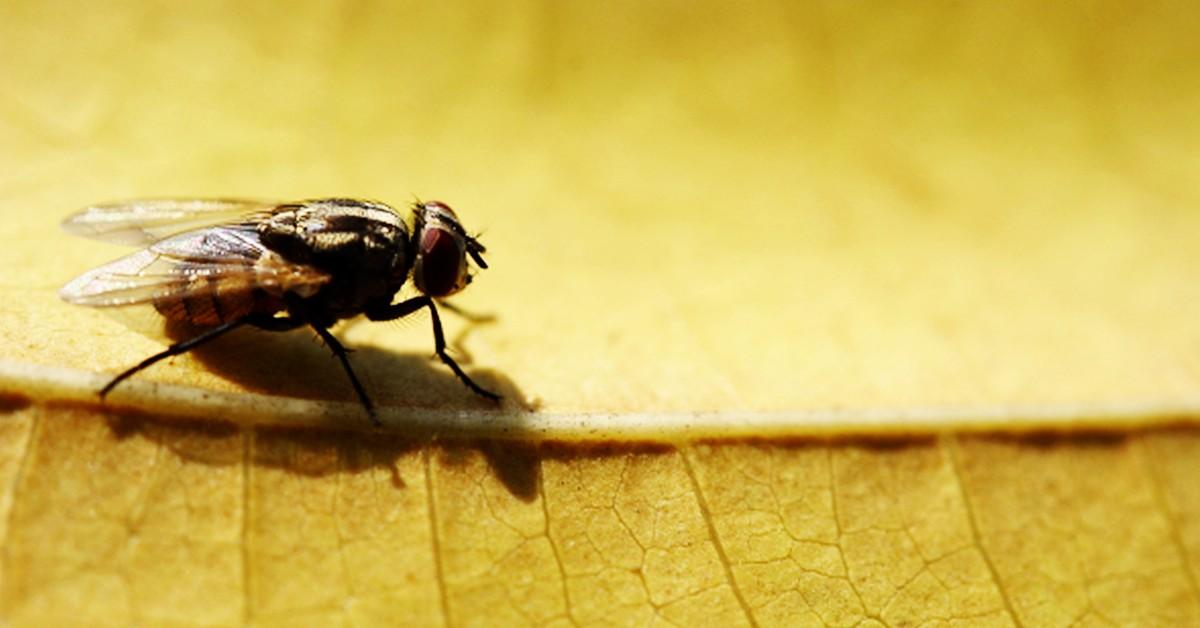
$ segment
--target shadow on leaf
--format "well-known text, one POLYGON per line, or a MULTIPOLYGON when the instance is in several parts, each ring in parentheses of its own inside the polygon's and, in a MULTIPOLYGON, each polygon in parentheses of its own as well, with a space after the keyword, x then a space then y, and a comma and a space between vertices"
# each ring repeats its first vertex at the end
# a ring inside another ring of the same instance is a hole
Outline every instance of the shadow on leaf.
MULTIPOLYGON (((374 468, 389 468, 397 488, 408 485, 397 469, 397 461, 428 446, 438 435, 354 430, 366 426, 365 415, 348 418, 347 430, 262 427, 248 428, 230 423, 166 423, 149 416, 109 415, 109 427, 119 440, 136 436, 156 441, 183 459, 206 464, 236 464, 248 459, 252 464, 312 476, 361 472, 374 468)), ((306 399, 357 401, 350 383, 339 362, 310 330, 276 333, 241 328, 188 353, 210 371, 257 393, 306 399)), ((499 409, 518 414, 536 409, 510 379, 490 369, 469 369, 469 374, 479 385, 504 397, 500 406, 469 391, 436 356, 401 354, 369 346, 349 347, 352 365, 377 408, 398 407, 413 410, 486 412, 499 409)), ((439 446, 438 462, 448 466, 464 464, 473 456, 481 455, 498 480, 517 498, 531 502, 537 495, 539 464, 535 445, 520 442, 520 421, 513 425, 516 440, 453 441, 439 446)), ((162 331, 174 342, 195 335, 198 331, 185 325, 169 325, 162 331)), ((463 346, 467 332, 463 331, 451 342, 464 367, 471 361, 463 346)))
MULTIPOLYGON (((310 330, 302 329, 284 333, 241 328, 188 353, 208 370, 255 392, 305 399, 357 401, 350 382, 340 363, 310 330)), ((495 403, 471 392, 435 355, 402 354, 372 346, 348 346, 351 364, 368 394, 377 406, 401 406, 407 408, 484 411, 497 408, 495 403)), ((503 397, 500 407, 508 410, 529 411, 536 409, 510 379, 494 370, 465 368, 470 376, 477 384, 503 397)), ((184 327, 174 327, 167 330, 169 337, 176 340, 193 336, 197 331, 184 327)))

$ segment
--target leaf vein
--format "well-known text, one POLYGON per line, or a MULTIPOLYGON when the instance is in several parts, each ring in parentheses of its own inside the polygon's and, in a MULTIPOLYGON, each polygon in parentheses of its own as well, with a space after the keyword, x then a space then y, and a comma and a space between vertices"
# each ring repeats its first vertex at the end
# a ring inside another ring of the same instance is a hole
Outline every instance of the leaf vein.
POLYGON ((705 524, 712 544, 716 552, 730 586, 732 593, 741 607, 750 625, 756 627, 758 623, 749 605, 741 591, 734 577, 731 564, 719 537, 708 505, 689 456, 689 450, 680 449, 679 453, 697 501, 702 518, 705 524))
POLYGON ((251 625, 253 617, 253 607, 251 573, 251 513, 252 491, 252 471, 254 440, 255 430, 252 428, 242 430, 243 442, 242 477, 241 569, 243 590, 243 625, 251 625))
MULTIPOLYGON (((9 510, 7 517, 3 545, 4 549, 3 568, 0 573, 6 574, 11 573, 12 562, 11 555, 12 544, 9 538, 12 534, 16 521, 16 514, 18 501, 17 496, 26 476, 33 457, 32 453, 35 447, 36 437, 41 428, 39 410, 33 410, 30 414, 30 422, 17 471, 9 490, 9 510)), ((11 609, 7 607, 7 594, 3 599, 6 616, 11 616, 11 609)))
POLYGON ((994 583, 1006 610, 1014 624, 1019 628, 1023 625, 1001 581, 997 568, 983 543, 973 505, 967 493, 961 463, 958 440, 956 436, 951 435, 939 439, 939 445, 945 453, 949 461, 963 506, 974 545, 977 547, 994 583))
POLYGON ((1142 464, 1146 467, 1154 499, 1158 508, 1161 512, 1168 527, 1171 539, 1176 551, 1179 555, 1184 575, 1188 582, 1193 596, 1196 600, 1200 602, 1200 579, 1197 578, 1196 571, 1190 560, 1179 522, 1168 504, 1161 470, 1154 462, 1155 458, 1147 450, 1151 447, 1145 435, 1139 439, 1139 451, 1142 464))
POLYGON ((444 625, 450 626, 450 619, 448 593, 446 587, 440 536, 437 519, 436 500, 434 494, 431 459, 431 444, 426 444, 422 449, 422 460, 424 468, 426 495, 434 563, 441 611, 444 625))
POLYGON ((568 622, 575 626, 579 625, 573 615, 565 567, 557 544, 551 534, 550 527, 550 516, 545 488, 544 477, 545 470, 540 458, 537 476, 537 488, 542 507, 544 520, 544 534, 550 546, 560 578, 565 611, 568 622))

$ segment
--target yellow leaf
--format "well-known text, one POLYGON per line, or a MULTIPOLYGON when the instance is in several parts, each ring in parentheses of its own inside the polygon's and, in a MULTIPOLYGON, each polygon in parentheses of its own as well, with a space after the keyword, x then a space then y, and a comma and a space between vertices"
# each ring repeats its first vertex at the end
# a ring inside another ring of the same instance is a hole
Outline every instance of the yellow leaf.
POLYGON ((334 3, 82 6, 16 1, 0 11, 0 439, 0 617, 13 625, 648 624, 894 626, 935 625, 1188 625, 1200 622, 1200 437, 1193 423, 1200 409, 1200 178, 1196 9, 1166 4, 894 6, 701 3, 505 6, 334 3), (334 360, 308 334, 240 334, 137 374, 100 407, 94 393, 113 374, 164 347, 136 322, 61 303, 55 290, 72 277, 125 251, 59 233, 59 220, 91 202, 146 196, 373 197, 401 206, 413 196, 450 202, 488 247, 488 262, 460 303, 498 318, 485 325, 445 316, 454 349, 472 375, 507 397, 500 411, 473 397, 430 354, 428 318, 397 325, 350 323, 337 328, 388 427, 371 432, 334 360))

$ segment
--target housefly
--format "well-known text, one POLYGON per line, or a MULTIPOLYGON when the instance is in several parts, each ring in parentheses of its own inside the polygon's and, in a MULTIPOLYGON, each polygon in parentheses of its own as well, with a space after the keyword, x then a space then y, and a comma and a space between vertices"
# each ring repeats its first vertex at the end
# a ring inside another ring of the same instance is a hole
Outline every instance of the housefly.
POLYGON ((63 286, 59 295, 70 303, 98 307, 150 304, 168 320, 186 323, 203 331, 158 353, 117 375, 99 393, 102 398, 122 381, 165 358, 187 352, 244 325, 268 331, 284 331, 310 326, 339 360, 372 423, 379 424, 373 403, 353 371, 346 349, 328 329, 339 320, 363 314, 372 321, 395 320, 427 307, 431 315, 436 354, 472 392, 497 402, 501 397, 477 385, 448 354, 435 300, 460 292, 472 279, 468 259, 485 269, 484 246, 462 228, 455 212, 442 201, 414 202, 410 227, 395 210, 384 203, 346 198, 328 198, 285 203, 242 200, 143 200, 94 206, 68 217, 62 225, 68 233, 144 248, 87 272, 63 286), (396 294, 410 280, 420 295, 393 303, 396 294))

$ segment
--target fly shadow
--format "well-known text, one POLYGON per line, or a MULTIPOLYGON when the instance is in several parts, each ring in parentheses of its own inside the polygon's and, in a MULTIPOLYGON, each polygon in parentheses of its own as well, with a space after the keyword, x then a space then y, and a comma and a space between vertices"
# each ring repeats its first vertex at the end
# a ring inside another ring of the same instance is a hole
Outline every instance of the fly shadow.
POLYGON ((458 486, 450 491, 462 490, 464 483, 482 486, 487 475, 514 499, 529 504, 540 497, 542 466, 545 462, 583 461, 640 454, 667 454, 675 449, 668 445, 637 443, 582 444, 513 439, 448 440, 413 437, 403 433, 339 431, 257 426, 249 427, 217 422, 199 423, 164 422, 154 417, 113 414, 108 416, 108 425, 115 439, 143 439, 157 444, 186 464, 226 467, 248 464, 251 477, 263 471, 282 472, 300 480, 342 480, 359 474, 386 471, 394 491, 422 490, 428 481, 436 492, 444 481, 458 486))
MULTIPOLYGON (((413 434, 367 430, 365 409, 346 416, 347 430, 241 426, 219 423, 168 424, 152 416, 123 414, 109 416, 109 426, 117 438, 141 437, 157 442, 187 461, 216 465, 238 464, 247 461, 256 466, 279 469, 305 476, 322 476, 337 473, 359 473, 376 468, 389 468, 396 488, 408 485, 398 470, 398 463, 435 442, 438 464, 460 467, 479 455, 504 488, 522 501, 533 501, 539 484, 537 446, 529 440, 522 440, 520 416, 536 409, 511 379, 493 370, 471 368, 471 359, 464 342, 473 327, 489 319, 468 318, 468 323, 449 345, 476 383, 502 396, 500 405, 473 393, 433 354, 403 354, 372 346, 348 347, 353 368, 378 408, 396 407, 412 412, 472 411, 486 421, 490 411, 503 416, 509 437, 503 441, 464 437, 450 433, 413 434)), ((270 332, 244 327, 189 352, 205 369, 252 391, 269 395, 318 400, 357 401, 350 383, 338 362, 312 331, 270 332)), ((179 324, 166 324, 159 333, 174 342, 195 336, 197 329, 179 324)))
MULTIPOLYGON (((272 332, 251 328, 242 328, 190 351, 189 355, 203 364, 206 370, 255 392, 295 398, 327 401, 332 400, 358 402, 349 379, 331 350, 308 327, 286 332, 272 332)), ((503 397, 499 404, 473 393, 432 353, 400 353, 372 346, 347 345, 351 365, 373 402, 379 407, 395 406, 410 409, 477 411, 501 410, 523 412, 536 410, 512 380, 495 370, 473 368, 463 341, 474 324, 470 324, 450 344, 450 349, 456 356, 474 381, 503 397)), ((165 335, 173 341, 185 340, 199 333, 196 328, 173 322, 164 327, 165 335)))
POLYGON ((222 467, 249 463, 254 469, 268 469, 313 479, 366 473, 381 469, 387 471, 396 490, 405 490, 414 483, 424 483, 425 477, 407 477, 403 470, 425 464, 424 455, 445 468, 463 468, 480 459, 499 483, 515 498, 528 503, 536 498, 540 479, 540 461, 537 444, 532 442, 488 440, 437 441, 399 433, 319 430, 273 427, 244 427, 229 423, 209 422, 180 423, 163 421, 155 417, 123 414, 107 414, 107 424, 115 440, 142 439, 156 443, 186 463, 222 467))

